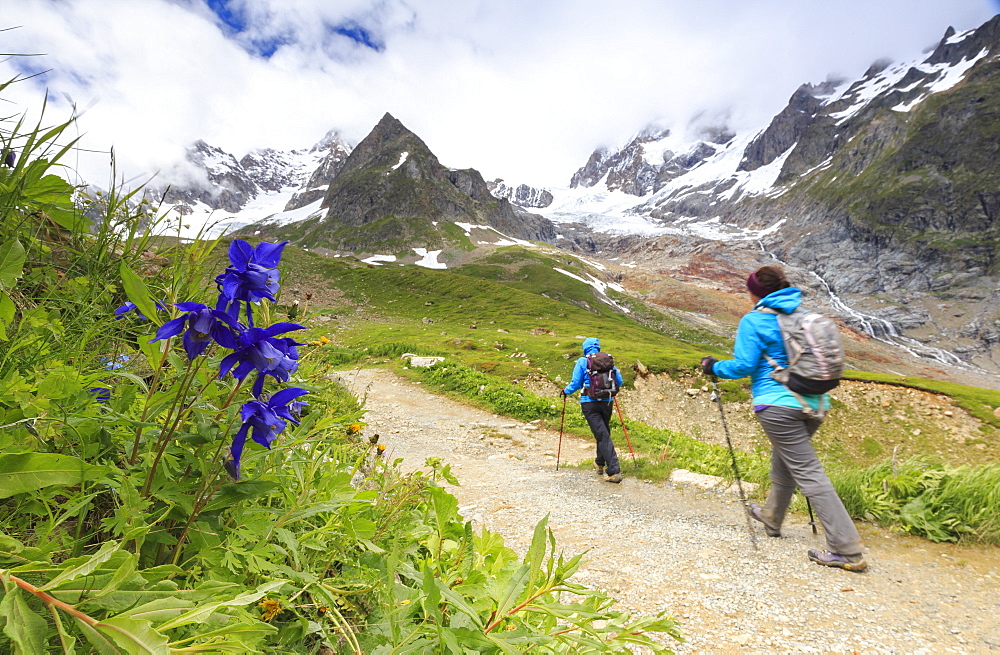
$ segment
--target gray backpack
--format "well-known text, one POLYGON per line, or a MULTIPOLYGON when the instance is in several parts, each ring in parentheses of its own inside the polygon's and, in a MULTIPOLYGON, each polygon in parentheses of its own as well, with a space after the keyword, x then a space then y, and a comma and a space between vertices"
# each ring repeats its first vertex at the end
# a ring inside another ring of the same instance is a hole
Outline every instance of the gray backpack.
POLYGON ((795 394, 814 395, 825 393, 838 386, 843 371, 844 359, 844 350, 836 324, 828 316, 799 308, 790 314, 785 314, 769 308, 760 308, 761 312, 775 314, 781 331, 789 364, 783 367, 771 358, 767 357, 769 363, 774 369, 770 376, 784 385, 795 394))

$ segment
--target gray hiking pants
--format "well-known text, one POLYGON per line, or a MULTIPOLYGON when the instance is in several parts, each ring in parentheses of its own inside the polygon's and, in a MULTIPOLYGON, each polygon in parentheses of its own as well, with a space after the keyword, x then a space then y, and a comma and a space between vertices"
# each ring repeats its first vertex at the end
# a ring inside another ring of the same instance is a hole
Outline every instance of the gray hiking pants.
POLYGON ((766 523, 779 529, 797 487, 810 502, 824 529, 828 550, 846 556, 862 554, 863 546, 859 533, 824 470, 811 443, 811 438, 823 421, 796 408, 769 406, 755 414, 772 444, 771 473, 771 487, 761 514, 766 523))

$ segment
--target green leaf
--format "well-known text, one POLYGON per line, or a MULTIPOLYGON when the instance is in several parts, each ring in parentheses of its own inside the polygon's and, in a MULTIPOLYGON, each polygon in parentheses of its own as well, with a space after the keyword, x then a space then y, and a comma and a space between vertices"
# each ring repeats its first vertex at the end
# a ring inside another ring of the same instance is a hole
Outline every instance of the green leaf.
POLYGON ((140 276, 129 268, 126 262, 122 261, 119 267, 124 289, 129 300, 134 303, 143 315, 154 321, 157 314, 157 309, 154 302, 151 298, 150 291, 140 276))
POLYGON ((110 640, 87 623, 78 619, 74 619, 76 624, 95 650, 98 655, 120 655, 123 651, 118 649, 110 640))
POLYGON ((6 334, 6 328, 13 324, 16 313, 16 308, 12 300, 5 294, 0 294, 0 340, 6 341, 8 338, 6 334))
POLYGON ((90 556, 68 560, 65 564, 70 566, 50 581, 39 589, 45 590, 57 587, 64 582, 92 573, 102 564, 108 561, 121 546, 116 542, 106 542, 96 553, 90 556))
POLYGON ((63 655, 75 655, 75 648, 76 638, 67 632, 63 624, 59 611, 52 610, 51 612, 57 631, 61 646, 63 650, 63 655))
POLYGON ((193 623, 204 623, 216 610, 226 607, 242 607, 258 601, 268 593, 287 583, 283 580, 269 582, 261 585, 253 592, 241 594, 230 600, 217 602, 202 606, 188 612, 173 620, 161 625, 160 629, 165 631, 193 623))
POLYGON ((48 652, 45 644, 48 631, 46 620, 29 608, 22 595, 21 589, 15 587, 0 600, 0 614, 6 619, 3 633, 9 637, 14 646, 13 655, 32 655, 48 652))
MULTIPOLYGON (((233 505, 267 495, 281 486, 277 482, 263 480, 247 480, 223 485, 201 511, 205 513, 227 508, 233 505)), ((334 511, 340 508, 340 503, 331 503, 329 508, 319 511, 334 511)))
POLYGON ((117 590, 125 580, 129 579, 136 571, 137 567, 137 562, 134 554, 128 553, 128 555, 120 565, 114 574, 104 587, 93 595, 92 598, 99 598, 117 590))
POLYGON ((25 251, 21 243, 16 239, 0 244, 0 287, 4 287, 9 288, 13 287, 17 279, 21 277, 26 259, 25 251))
POLYGON ((170 651, 167 637, 155 630, 150 622, 136 620, 126 617, 118 616, 98 623, 95 627, 117 644, 125 652, 131 655, 167 655, 170 651))
POLYGON ((547 550, 547 537, 548 535, 547 524, 549 516, 547 515, 536 524, 531 544, 523 562, 530 567, 531 574, 528 585, 529 592, 535 590, 541 574, 541 569, 547 550))
POLYGON ((58 485, 65 486, 77 485, 85 481, 99 478, 108 472, 108 467, 91 465, 77 458, 58 454, 36 453, 0 454, 0 500, 19 493, 32 492, 42 488, 58 485))

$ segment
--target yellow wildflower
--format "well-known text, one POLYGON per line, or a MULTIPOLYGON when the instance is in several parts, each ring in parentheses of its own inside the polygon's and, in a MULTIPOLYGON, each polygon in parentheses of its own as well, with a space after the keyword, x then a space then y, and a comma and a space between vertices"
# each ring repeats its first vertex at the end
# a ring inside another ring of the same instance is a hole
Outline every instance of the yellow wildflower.
POLYGON ((348 434, 356 434, 362 431, 364 426, 359 423, 353 423, 348 426, 348 434))
POLYGON ((330 343, 330 340, 325 336, 321 336, 319 342, 320 340, 321 344, 325 344, 330 343))
POLYGON ((281 605, 279 601, 271 599, 264 599, 258 603, 258 606, 262 608, 262 621, 269 621, 282 611, 281 605))

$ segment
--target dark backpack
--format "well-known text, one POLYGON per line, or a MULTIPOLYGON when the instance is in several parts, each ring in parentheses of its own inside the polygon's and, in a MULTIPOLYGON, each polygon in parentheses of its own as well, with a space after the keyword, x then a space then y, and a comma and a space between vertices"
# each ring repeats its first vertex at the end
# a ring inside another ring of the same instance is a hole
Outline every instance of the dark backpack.
POLYGON ((766 357, 774 370, 770 375, 794 393, 812 395, 824 393, 838 386, 842 374, 844 361, 844 350, 836 324, 829 317, 816 312, 797 309, 789 315, 767 308, 761 308, 762 312, 776 314, 783 339, 788 362, 784 368, 771 358, 766 357))
POLYGON ((607 400, 616 396, 619 390, 613 356, 608 353, 600 352, 587 355, 587 375, 589 386, 584 395, 596 400, 607 400))

